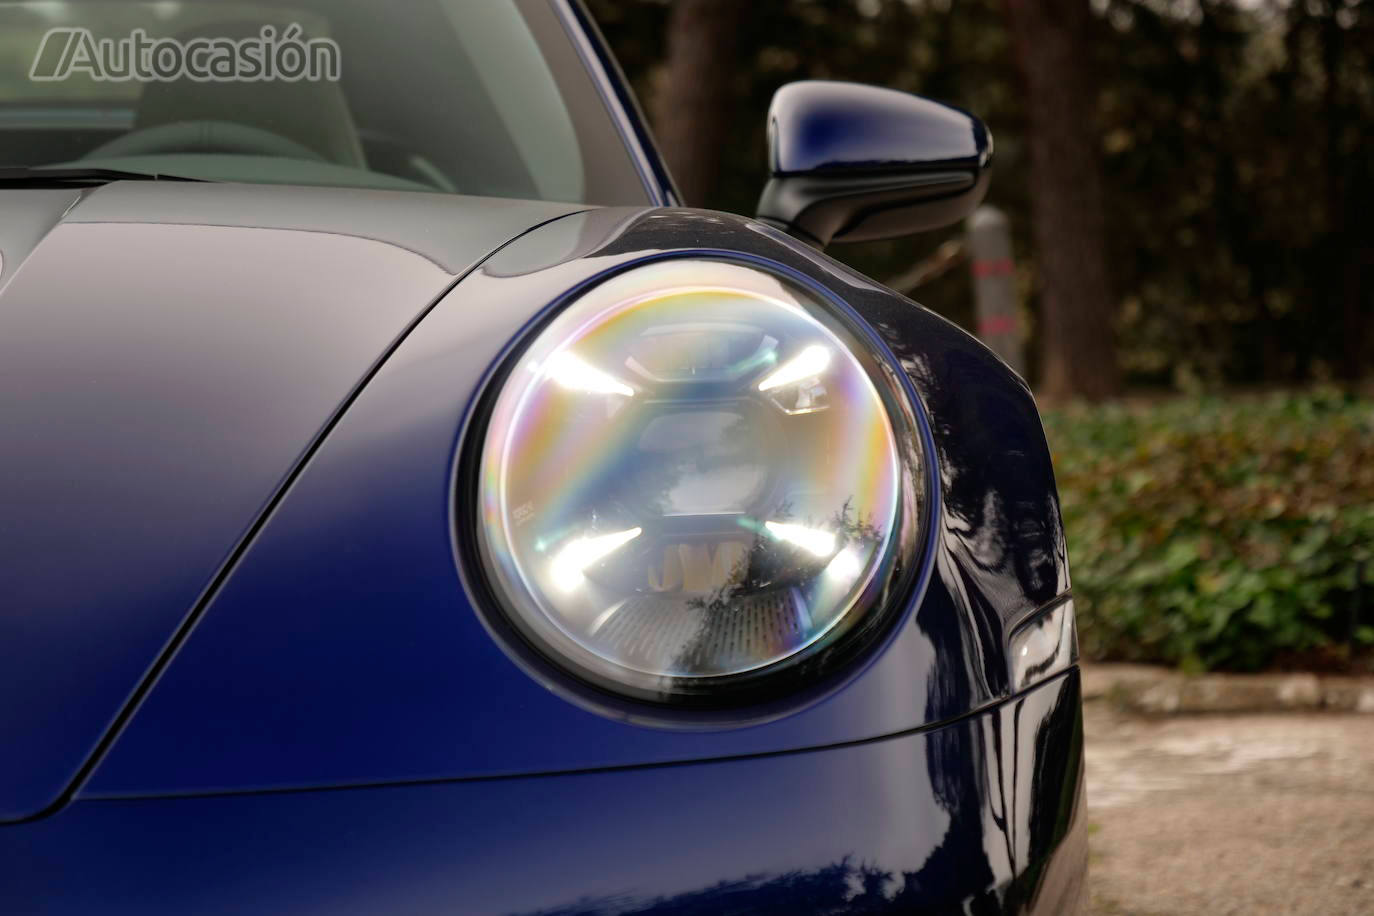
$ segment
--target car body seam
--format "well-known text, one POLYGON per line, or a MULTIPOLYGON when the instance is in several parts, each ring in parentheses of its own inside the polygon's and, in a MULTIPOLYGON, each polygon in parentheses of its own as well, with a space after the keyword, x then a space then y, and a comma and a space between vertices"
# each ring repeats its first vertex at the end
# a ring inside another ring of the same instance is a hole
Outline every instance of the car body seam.
POLYGON ((1056 682, 1078 674, 1080 667, 1076 664, 1021 690, 943 720, 893 732, 825 744, 730 755, 530 772, 495 773, 466 776, 389 780, 373 782, 354 782, 330 785, 277 787, 158 793, 107 794, 80 796, 79 802, 121 802, 298 794, 482 783, 567 776, 579 776, 664 769, 749 761, 847 749, 927 734, 987 715, 1020 702, 1029 694, 1056 682))
POLYGON ((307 444, 265 503, 262 509, 233 547, 141 678, 67 786, 51 803, 35 813, 0 826, 19 825, 43 819, 60 810, 78 795, 158 682, 240 561, 244 557, 295 483, 329 436, 362 392, 405 340, 464 279, 498 252, 524 236, 560 219, 587 211, 580 210, 557 215, 528 227, 489 251, 457 275, 414 316, 388 344, 354 384, 307 444))

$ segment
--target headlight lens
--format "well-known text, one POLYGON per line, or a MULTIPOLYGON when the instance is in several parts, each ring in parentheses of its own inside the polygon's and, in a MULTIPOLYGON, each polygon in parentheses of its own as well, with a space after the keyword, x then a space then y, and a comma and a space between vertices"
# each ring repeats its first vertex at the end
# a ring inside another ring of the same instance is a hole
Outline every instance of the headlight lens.
POLYGON ((856 629, 871 628, 913 537, 919 509, 918 456, 908 408, 889 371, 834 312, 769 274, 720 261, 667 261, 630 271, 592 289, 556 316, 516 358, 490 408, 480 459, 479 557, 510 622, 545 655, 584 678, 639 697, 662 700, 716 692, 812 657, 856 629))

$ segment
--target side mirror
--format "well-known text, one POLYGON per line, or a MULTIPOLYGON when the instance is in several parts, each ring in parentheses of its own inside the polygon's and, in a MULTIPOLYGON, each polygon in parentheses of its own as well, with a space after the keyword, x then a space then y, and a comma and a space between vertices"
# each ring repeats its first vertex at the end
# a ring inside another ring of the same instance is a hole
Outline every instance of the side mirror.
POLYGON ((993 138, 979 119, 958 109, 903 92, 855 83, 803 80, 779 88, 770 105, 768 128, 770 177, 758 205, 758 218, 820 247, 834 242, 855 242, 892 238, 949 225, 965 217, 982 201, 989 180, 993 138))

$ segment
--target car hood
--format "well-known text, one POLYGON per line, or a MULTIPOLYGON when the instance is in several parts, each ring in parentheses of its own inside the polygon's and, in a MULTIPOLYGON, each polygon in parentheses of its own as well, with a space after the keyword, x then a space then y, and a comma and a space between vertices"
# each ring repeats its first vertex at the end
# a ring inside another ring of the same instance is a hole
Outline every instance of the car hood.
POLYGON ((81 778, 83 768, 136 705, 159 659, 185 637, 186 621, 358 389, 419 318, 470 268, 528 229, 586 207, 403 192, 132 182, 85 191, 0 191, 0 597, 0 821, 26 819, 52 806, 81 778))

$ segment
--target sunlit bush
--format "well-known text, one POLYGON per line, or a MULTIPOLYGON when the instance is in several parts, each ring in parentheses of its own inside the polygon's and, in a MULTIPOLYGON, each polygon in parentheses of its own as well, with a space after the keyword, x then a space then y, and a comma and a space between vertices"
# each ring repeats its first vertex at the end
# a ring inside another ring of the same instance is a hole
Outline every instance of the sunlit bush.
POLYGON ((1061 494, 1084 653, 1090 658, 1159 662, 1190 668, 1256 669, 1286 658, 1362 654, 1374 645, 1374 402, 1328 390, 1235 398, 1194 398, 1049 410, 1044 416, 1061 494))

